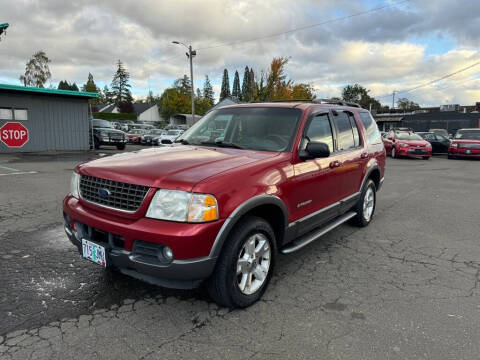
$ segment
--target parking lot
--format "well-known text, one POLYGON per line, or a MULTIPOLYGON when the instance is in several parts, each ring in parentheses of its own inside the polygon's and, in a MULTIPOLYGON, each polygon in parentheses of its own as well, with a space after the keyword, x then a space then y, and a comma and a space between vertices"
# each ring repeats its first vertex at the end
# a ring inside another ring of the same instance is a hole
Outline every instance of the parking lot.
POLYGON ((0 155, 0 359, 81 359, 238 358, 402 359, 476 359, 480 350, 480 251, 479 236, 480 190, 480 161, 452 160, 437 155, 428 161, 411 159, 388 159, 384 187, 379 193, 375 219, 369 227, 360 229, 346 224, 294 254, 280 256, 273 280, 262 299, 250 308, 230 311, 213 304, 202 289, 191 291, 167 290, 139 282, 119 274, 104 271, 101 267, 82 259, 63 233, 61 202, 68 190, 71 173, 77 163, 116 152, 102 149, 94 152, 47 155, 0 155))

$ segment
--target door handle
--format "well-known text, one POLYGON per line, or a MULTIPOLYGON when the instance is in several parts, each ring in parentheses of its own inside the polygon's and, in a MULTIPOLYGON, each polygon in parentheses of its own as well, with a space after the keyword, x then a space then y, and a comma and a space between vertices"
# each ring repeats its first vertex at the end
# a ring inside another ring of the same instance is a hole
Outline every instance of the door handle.
POLYGON ((363 153, 361 153, 360 158, 363 159, 367 158, 368 154, 365 152, 363 153))
POLYGON ((329 167, 331 168, 335 168, 340 166, 341 164, 341 162, 337 160, 330 162, 329 167))

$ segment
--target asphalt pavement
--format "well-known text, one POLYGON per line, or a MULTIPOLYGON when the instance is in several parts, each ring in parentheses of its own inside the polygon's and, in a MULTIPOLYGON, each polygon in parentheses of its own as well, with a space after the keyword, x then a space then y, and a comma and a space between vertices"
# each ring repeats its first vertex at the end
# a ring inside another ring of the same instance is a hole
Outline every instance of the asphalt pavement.
POLYGON ((129 359, 204 358, 311 359, 478 359, 480 351, 480 253, 479 230, 480 198, 480 161, 448 160, 444 157, 434 157, 428 161, 409 159, 388 159, 384 187, 379 193, 375 218, 369 227, 361 229, 345 224, 295 254, 279 257, 275 274, 263 299, 248 309, 234 311, 219 307, 210 300, 204 290, 184 291, 168 290, 145 284, 116 273, 107 272, 97 265, 82 259, 67 239, 62 228, 61 200, 68 191, 71 172, 77 163, 115 152, 111 149, 97 152, 36 155, 0 155, 0 359, 129 359))

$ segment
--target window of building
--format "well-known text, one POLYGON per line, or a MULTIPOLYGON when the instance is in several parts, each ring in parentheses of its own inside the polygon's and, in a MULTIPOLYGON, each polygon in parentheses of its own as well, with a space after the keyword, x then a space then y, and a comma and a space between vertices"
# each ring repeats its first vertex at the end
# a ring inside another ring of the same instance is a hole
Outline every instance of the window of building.
POLYGON ((28 120, 28 116, 27 109, 14 109, 14 119, 16 120, 23 121, 28 120))
POLYGON ((8 108, 0 108, 0 120, 11 120, 13 119, 12 114, 12 109, 8 108))

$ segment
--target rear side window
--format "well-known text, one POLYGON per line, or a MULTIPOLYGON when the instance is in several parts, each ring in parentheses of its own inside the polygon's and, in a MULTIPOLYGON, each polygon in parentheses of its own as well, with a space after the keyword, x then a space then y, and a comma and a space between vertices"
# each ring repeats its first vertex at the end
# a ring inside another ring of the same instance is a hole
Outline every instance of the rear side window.
MULTIPOLYGON (((354 148, 356 147, 355 143, 354 134, 350 120, 348 115, 344 112, 340 112, 334 116, 334 121, 337 131, 338 150, 342 151, 354 148)), ((358 129, 357 131, 357 143, 358 141, 358 129)))
POLYGON ((333 142, 332 131, 329 119, 327 114, 321 114, 314 117, 311 122, 307 131, 306 134, 310 141, 315 142, 322 142, 327 144, 330 150, 330 152, 334 152, 333 146, 333 142))
POLYGON ((365 128, 367 136, 366 137, 368 143, 373 144, 377 144, 382 143, 381 136, 376 123, 370 114, 371 113, 365 112, 360 112, 359 115, 362 122, 365 128))
POLYGON ((350 125, 351 123, 354 139, 354 145, 355 147, 359 147, 361 142, 360 143, 360 138, 358 128, 355 120, 353 114, 349 114, 350 125))

